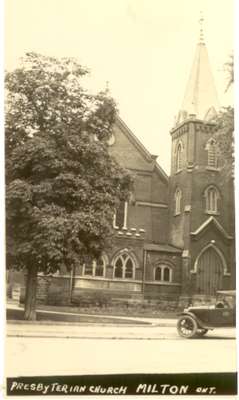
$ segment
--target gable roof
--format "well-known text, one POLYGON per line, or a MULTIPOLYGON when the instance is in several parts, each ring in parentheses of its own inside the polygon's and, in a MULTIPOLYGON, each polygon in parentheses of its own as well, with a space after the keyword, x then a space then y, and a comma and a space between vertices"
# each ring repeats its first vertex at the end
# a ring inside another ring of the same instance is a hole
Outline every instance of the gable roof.
POLYGON ((155 155, 150 154, 148 150, 145 147, 133 133, 128 127, 125 123, 120 117, 121 116, 117 115, 116 120, 116 124, 124 133, 131 142, 137 149, 146 161, 152 165, 152 170, 156 169, 155 170, 164 180, 168 181, 168 176, 162 168, 157 162, 156 160, 157 156, 155 155))
POLYGON ((205 230, 210 224, 214 224, 214 225, 226 239, 233 239, 233 237, 229 235, 219 222, 217 220, 215 217, 211 216, 203 223, 201 225, 198 229, 191 233, 192 236, 196 236, 205 230))

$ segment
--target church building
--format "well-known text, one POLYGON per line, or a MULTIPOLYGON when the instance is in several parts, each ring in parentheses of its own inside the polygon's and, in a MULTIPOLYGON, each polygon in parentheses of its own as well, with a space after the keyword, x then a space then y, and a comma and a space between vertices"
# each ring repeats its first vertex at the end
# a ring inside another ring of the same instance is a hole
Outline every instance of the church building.
POLYGON ((217 290, 235 288, 235 260, 233 188, 232 180, 224 177, 222 168, 223 162, 217 154, 217 140, 215 136, 215 123, 212 122, 219 109, 218 97, 210 67, 207 49, 201 34, 186 89, 182 106, 178 113, 176 124, 171 130, 171 172, 169 178, 156 161, 157 156, 150 154, 119 117, 116 122, 113 135, 109 141, 109 152, 119 163, 133 173, 135 184, 130 202, 122 202, 115 215, 113 226, 115 231, 113 248, 104 254, 99 262, 81 266, 74 271, 72 292, 73 296, 84 291, 102 291, 116 297, 124 297, 134 299, 168 300, 177 301, 213 298, 217 290))
MULTIPOLYGON (((219 109, 219 104, 206 47, 202 34, 196 48, 195 56, 186 89, 182 106, 178 113, 176 123, 168 134, 171 136, 171 172, 169 177, 156 161, 157 156, 150 154, 122 120, 118 117, 114 128, 114 132, 109 141, 109 152, 122 166, 130 171, 134 178, 134 189, 130 201, 121 203, 113 221, 114 233, 113 246, 109 251, 105 251, 100 260, 89 265, 79 265, 70 275, 65 270, 47 281, 47 298, 64 303, 69 297, 73 299, 85 293, 97 292, 119 299, 170 301, 179 304, 185 304, 189 301, 208 301, 214 297, 217 290, 235 288, 234 195, 232 178, 225 177, 223 173, 223 161, 217 152, 216 128, 213 119, 219 109)), ((45 281, 43 276, 39 277, 40 289, 45 281)))

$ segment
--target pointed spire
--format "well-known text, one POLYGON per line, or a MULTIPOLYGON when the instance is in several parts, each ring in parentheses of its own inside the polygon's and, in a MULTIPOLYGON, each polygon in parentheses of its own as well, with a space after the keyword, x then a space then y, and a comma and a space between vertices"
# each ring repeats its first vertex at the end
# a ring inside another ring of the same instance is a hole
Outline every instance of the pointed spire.
POLYGON ((186 89, 181 109, 178 114, 177 123, 179 123, 193 115, 196 119, 207 120, 215 116, 219 108, 218 97, 209 61, 207 50, 204 39, 204 31, 203 27, 204 19, 201 12, 199 21, 200 27, 199 38, 193 63, 186 89))

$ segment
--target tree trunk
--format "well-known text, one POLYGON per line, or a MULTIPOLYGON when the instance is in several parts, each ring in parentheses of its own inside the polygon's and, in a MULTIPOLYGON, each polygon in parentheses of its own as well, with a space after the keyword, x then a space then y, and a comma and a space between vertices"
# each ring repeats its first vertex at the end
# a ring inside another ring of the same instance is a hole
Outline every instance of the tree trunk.
POLYGON ((36 266, 32 266, 28 268, 27 278, 26 287, 25 303, 24 318, 26 320, 32 320, 32 321, 36 320, 36 301, 37 281, 37 273, 38 269, 36 266))

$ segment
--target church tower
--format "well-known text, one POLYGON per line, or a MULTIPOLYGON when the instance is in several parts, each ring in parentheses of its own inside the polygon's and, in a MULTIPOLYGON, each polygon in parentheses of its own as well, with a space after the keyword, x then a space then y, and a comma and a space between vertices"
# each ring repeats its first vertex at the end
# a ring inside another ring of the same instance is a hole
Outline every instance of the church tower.
MULTIPOLYGON (((233 213, 233 189, 232 180, 223 174, 223 161, 217 151, 217 144, 216 125, 213 121, 219 109, 219 102, 210 66, 209 59, 201 27, 199 40, 181 108, 178 115, 175 127, 171 131, 172 144, 171 151, 170 203, 170 244, 183 249, 182 256, 182 281, 181 298, 198 301, 213 298, 217 290, 233 288, 235 280, 235 272, 233 213)), ((201 25, 203 21, 201 17, 200 21, 201 25)))

